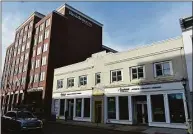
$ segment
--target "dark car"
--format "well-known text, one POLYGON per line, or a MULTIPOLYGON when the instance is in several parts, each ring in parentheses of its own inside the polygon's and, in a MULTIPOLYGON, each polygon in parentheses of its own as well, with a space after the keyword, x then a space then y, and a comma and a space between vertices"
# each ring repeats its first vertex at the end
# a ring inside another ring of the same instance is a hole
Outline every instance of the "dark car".
POLYGON ((17 132, 19 132, 31 130, 36 130, 40 132, 42 131, 43 124, 42 121, 35 117, 31 112, 27 111, 10 111, 5 114, 5 115, 1 117, 2 128, 6 130, 17 132))

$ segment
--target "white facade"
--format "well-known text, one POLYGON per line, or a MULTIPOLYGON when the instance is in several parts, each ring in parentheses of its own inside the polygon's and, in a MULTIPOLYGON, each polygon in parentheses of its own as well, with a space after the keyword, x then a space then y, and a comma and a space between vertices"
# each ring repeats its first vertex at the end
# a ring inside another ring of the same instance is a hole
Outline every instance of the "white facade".
MULTIPOLYGON (((116 53, 111 53, 101 52, 94 54, 89 58, 82 62, 55 69, 54 75, 53 92, 53 101, 63 99, 65 100, 65 104, 62 109, 62 112, 69 108, 67 103, 69 99, 73 100, 73 120, 88 121, 96 122, 96 120, 105 123, 131 124, 142 123, 149 124, 147 125, 152 126, 178 128, 186 128, 185 123, 187 119, 187 107, 185 102, 186 100, 184 93, 184 89, 181 83, 181 78, 186 77, 186 70, 184 70, 185 63, 184 58, 183 42, 181 37, 156 43, 152 45, 139 48, 124 52, 116 53), (90 117, 84 118, 84 111, 86 108, 84 102, 84 98, 90 98, 90 104, 88 104, 90 108, 90 117), (160 103, 160 108, 155 108, 153 98, 156 99, 157 95, 164 99, 160 103), (81 111, 76 112, 76 101, 78 98, 82 98, 81 105, 81 111), (174 106, 175 101, 178 101, 180 108, 174 106), (86 76, 84 80, 80 80, 80 76, 86 76), (81 112, 81 116, 77 118, 76 114, 81 112), (73 84, 68 81, 69 79, 73 79, 73 84), (175 110, 179 110, 181 113, 174 113, 175 110), (155 114, 162 114, 161 118, 155 114), (119 112, 124 110, 128 112, 126 113, 119 112), (100 74, 99 78, 95 74, 100 74), (159 109, 155 113, 154 109, 159 109), (154 120, 162 120, 160 122, 154 120), (87 81, 82 83, 81 81, 87 81)), ((55 111, 60 118, 64 118, 64 116, 60 116, 60 107, 61 103, 57 103, 55 107, 53 102, 53 111, 55 111)))

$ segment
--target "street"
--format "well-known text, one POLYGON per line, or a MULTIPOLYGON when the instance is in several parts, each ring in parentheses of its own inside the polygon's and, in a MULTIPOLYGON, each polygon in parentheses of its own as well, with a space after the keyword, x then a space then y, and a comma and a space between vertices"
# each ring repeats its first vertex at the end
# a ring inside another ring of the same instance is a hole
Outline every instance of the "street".
MULTIPOLYGON (((138 133, 124 132, 109 130, 98 128, 93 128, 77 126, 73 126, 61 124, 55 123, 48 123, 44 125, 44 128, 42 133, 45 134, 78 134, 76 133, 84 134, 88 134, 86 133, 93 134, 140 134, 138 133)), ((9 132, 8 132, 4 132, 1 134, 13 134, 9 132)), ((36 132, 35 134, 37 134, 36 132)))

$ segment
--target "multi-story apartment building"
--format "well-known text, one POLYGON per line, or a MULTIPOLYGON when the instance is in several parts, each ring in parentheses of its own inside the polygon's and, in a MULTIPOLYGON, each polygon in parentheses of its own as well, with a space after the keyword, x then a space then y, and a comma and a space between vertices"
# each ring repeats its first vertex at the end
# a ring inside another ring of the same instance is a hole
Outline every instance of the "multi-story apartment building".
POLYGON ((53 83, 54 69, 63 66, 71 64, 82 61, 86 58, 90 56, 94 53, 106 50, 110 52, 116 52, 116 51, 102 45, 102 31, 103 25, 100 23, 84 14, 70 6, 66 4, 56 10, 45 16, 37 12, 35 12, 22 24, 16 29, 15 39, 13 44, 10 45, 7 49, 3 73, 2 78, 2 88, 3 92, 2 96, 2 108, 4 112, 11 109, 13 104, 18 104, 21 102, 25 104, 30 104, 35 103, 37 107, 43 107, 44 111, 49 115, 51 110, 52 86, 53 83))
POLYGON ((182 81, 183 78, 187 78, 187 74, 185 66, 185 62, 184 49, 182 37, 175 38, 159 42, 146 46, 123 52, 113 53, 106 53, 105 51, 93 54, 91 57, 86 59, 85 61, 70 65, 55 69, 54 74, 52 112, 55 112, 60 119, 65 119, 65 113, 68 113, 68 119, 80 121, 98 122, 102 123, 135 124, 146 124, 150 126, 180 128, 187 128, 186 123, 188 116, 186 101, 186 98, 182 81))

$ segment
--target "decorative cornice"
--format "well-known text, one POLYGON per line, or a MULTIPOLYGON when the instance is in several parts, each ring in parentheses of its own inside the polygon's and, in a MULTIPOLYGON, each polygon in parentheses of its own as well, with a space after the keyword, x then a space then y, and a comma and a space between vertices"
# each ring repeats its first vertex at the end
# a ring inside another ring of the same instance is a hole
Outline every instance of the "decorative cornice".
POLYGON ((118 63, 129 61, 142 58, 147 57, 148 57, 161 54, 175 51, 183 49, 181 48, 183 47, 180 47, 176 48, 165 50, 158 52, 147 54, 139 56, 137 56, 133 57, 120 60, 119 60, 113 62, 105 63, 104 65, 106 66, 118 63))

